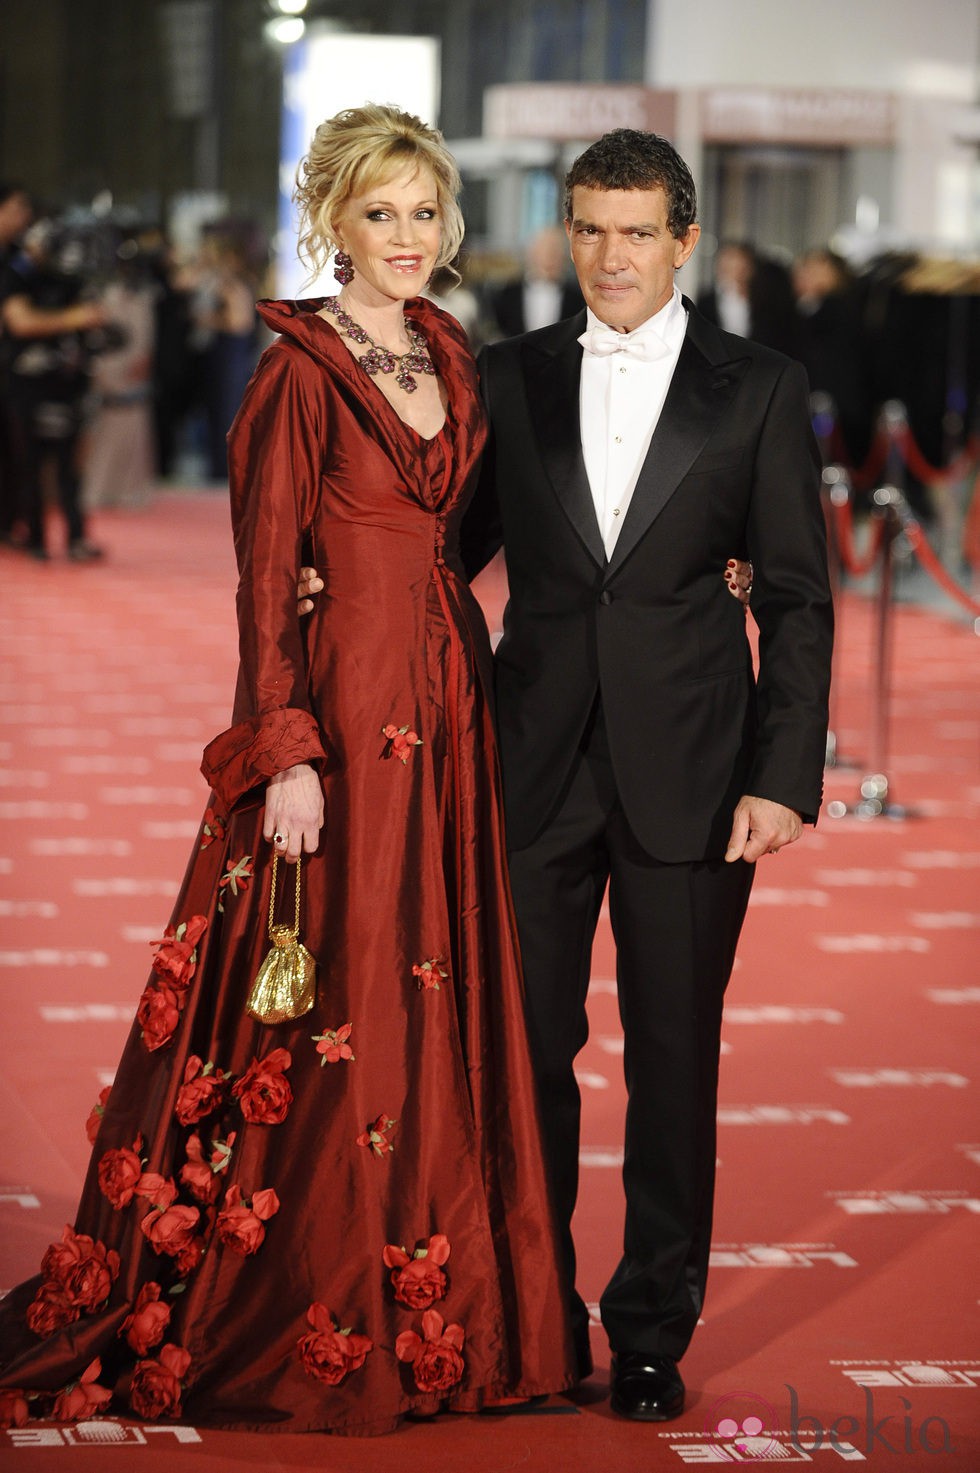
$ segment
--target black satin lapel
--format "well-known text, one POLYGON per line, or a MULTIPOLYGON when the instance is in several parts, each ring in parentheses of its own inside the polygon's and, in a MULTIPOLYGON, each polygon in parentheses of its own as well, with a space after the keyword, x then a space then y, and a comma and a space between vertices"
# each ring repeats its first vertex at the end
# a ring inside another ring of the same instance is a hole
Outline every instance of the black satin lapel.
POLYGON ((579 407, 580 373, 582 349, 573 336, 566 346, 556 353, 544 352, 525 344, 522 351, 530 415, 542 459, 558 501, 587 550, 599 566, 604 566, 606 559, 582 452, 579 407))
POLYGON ((610 573, 615 572, 634 549, 671 498, 705 444, 715 424, 734 396, 748 360, 711 365, 687 336, 684 343, 656 429, 610 562, 610 573))

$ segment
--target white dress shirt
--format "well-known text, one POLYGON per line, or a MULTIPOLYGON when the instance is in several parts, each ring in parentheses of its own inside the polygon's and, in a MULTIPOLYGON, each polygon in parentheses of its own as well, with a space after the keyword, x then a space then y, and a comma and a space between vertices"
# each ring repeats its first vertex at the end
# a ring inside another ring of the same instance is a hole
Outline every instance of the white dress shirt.
POLYGON ((529 280, 525 281, 523 288, 523 307, 525 331, 531 331, 548 326, 558 321, 561 316, 562 288, 559 282, 544 280, 529 280))
POLYGON ((580 385, 580 411, 582 450, 606 557, 611 558, 666 398, 686 332, 687 316, 676 285, 671 300, 657 313, 630 333, 616 333, 607 327, 588 309, 588 330, 579 339, 584 348, 580 385), (598 351, 591 350, 596 334, 598 351))

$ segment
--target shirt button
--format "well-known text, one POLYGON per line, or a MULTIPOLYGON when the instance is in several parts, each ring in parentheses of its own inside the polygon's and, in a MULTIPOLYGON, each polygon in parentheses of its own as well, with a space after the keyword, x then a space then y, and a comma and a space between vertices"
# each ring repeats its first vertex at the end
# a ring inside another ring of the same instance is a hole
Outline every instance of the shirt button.
POLYGON ((614 438, 616 444, 622 443, 622 436, 616 435, 614 438))
POLYGON ((626 367, 622 366, 619 370, 620 374, 626 375, 627 371, 626 367))
POLYGON ((608 590, 604 590, 600 593, 599 600, 600 604, 606 606, 610 605, 614 600, 613 594, 608 590))
POLYGON ((618 517, 620 514, 620 510, 618 507, 613 509, 612 515, 618 517))

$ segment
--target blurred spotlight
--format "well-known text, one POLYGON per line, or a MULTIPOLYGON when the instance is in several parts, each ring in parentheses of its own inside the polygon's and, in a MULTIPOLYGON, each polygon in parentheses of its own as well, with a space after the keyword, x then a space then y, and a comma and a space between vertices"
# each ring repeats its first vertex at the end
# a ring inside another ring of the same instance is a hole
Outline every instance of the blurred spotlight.
POLYGON ((307 0, 275 0, 276 8, 285 15, 295 16, 301 14, 306 8, 307 4, 307 0))
POLYGON ((300 18, 283 17, 266 23, 264 33, 267 38, 280 45, 290 45, 300 40, 305 32, 305 22, 300 18))

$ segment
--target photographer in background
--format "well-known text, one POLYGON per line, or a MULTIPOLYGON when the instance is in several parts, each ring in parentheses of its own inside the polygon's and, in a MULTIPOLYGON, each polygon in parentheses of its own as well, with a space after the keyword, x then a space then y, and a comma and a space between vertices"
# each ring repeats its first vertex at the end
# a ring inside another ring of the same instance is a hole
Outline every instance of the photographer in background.
POLYGON ((42 562, 49 558, 45 537, 44 472, 47 463, 53 466, 61 509, 67 525, 67 553, 70 560, 82 562, 102 557, 102 550, 87 540, 81 504, 78 450, 90 356, 102 346, 98 336, 106 325, 106 314, 99 304, 83 300, 82 250, 78 241, 50 220, 40 220, 25 232, 23 254, 6 267, 2 311, 8 423, 14 440, 14 455, 22 468, 21 507, 29 531, 25 551, 42 562))

